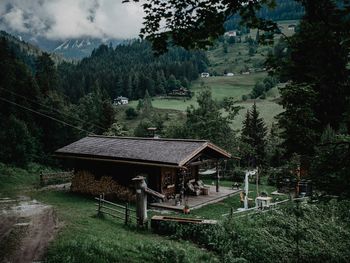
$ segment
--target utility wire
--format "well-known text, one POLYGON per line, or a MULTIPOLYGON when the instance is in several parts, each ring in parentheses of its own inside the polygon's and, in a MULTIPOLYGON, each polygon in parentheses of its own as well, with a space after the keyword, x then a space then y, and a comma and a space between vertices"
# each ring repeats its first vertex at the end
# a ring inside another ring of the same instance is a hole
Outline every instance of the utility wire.
POLYGON ((42 116, 46 117, 50 119, 58 122, 65 125, 79 130, 87 133, 90 134, 94 135, 94 133, 70 124, 66 122, 50 116, 40 112, 34 110, 26 107, 22 105, 16 103, 1 97, 0 96, 0 100, 1 100, 19 107, 23 109, 27 110, 42 116))
MULTIPOLYGON (((56 109, 51 108, 48 106, 36 101, 29 99, 28 98, 24 96, 14 92, 0 87, 0 89, 1 89, 18 97, 20 97, 26 100, 41 106, 47 108, 47 109, 55 111, 55 112, 80 122, 84 124, 88 123, 87 122, 73 116, 63 112, 56 109)), ((102 127, 102 126, 96 124, 96 123, 92 123, 90 124, 96 128, 103 129, 101 130, 106 131, 107 129, 102 127)), ((49 113, 54 113, 52 112, 46 112, 49 113)))

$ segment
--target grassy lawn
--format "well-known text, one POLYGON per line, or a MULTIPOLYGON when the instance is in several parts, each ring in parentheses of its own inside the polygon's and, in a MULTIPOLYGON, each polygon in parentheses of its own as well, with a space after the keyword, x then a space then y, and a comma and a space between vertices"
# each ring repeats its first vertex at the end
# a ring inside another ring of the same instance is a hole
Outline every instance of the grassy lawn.
MULTIPOLYGON (((127 136, 134 136, 134 131, 137 126, 140 122, 144 120, 144 117, 140 115, 135 118, 130 120, 126 119, 125 112, 125 110, 129 107, 127 106, 119 106, 117 107, 116 108, 116 120, 124 126, 126 131, 127 131, 127 136)), ((166 126, 171 123, 179 119, 180 119, 184 118, 185 114, 185 112, 172 109, 166 109, 154 108, 152 112, 152 113, 157 114, 159 114, 163 116, 167 115, 167 120, 164 121, 164 125, 166 126)), ((135 106, 135 109, 137 104, 133 105, 133 103, 132 102, 131 106, 135 106)))
MULTIPOLYGON (((168 113, 172 120, 181 117, 181 112, 183 112, 191 105, 197 106, 196 95, 202 90, 202 83, 206 86, 211 87, 213 98, 219 101, 227 97, 233 97, 239 101, 244 94, 249 94, 257 80, 262 80, 266 75, 266 73, 254 73, 256 74, 244 75, 239 75, 231 77, 215 77, 203 78, 195 82, 194 82, 192 90, 195 92, 195 96, 191 99, 172 99, 158 98, 156 97, 152 99, 152 104, 154 108, 158 109, 160 113, 168 113)), ((269 126, 271 125, 275 116, 282 111, 282 107, 272 100, 278 97, 278 92, 276 88, 268 92, 266 100, 256 100, 261 115, 269 126)), ((253 105, 253 101, 243 101, 236 104, 243 107, 234 121, 232 127, 235 129, 240 129, 247 109, 253 105)), ((135 128, 140 119, 135 119, 130 122, 126 121, 128 128, 135 128)), ((130 101, 132 102, 128 105, 132 107, 137 107, 137 101, 130 101)))
POLYGON ((39 191, 35 190, 39 187, 39 175, 40 171, 51 171, 53 170, 36 164, 31 164, 28 168, 24 169, 6 166, 0 163, 0 197, 15 197, 19 195, 25 195, 37 200, 46 204, 52 205, 59 221, 60 228, 56 237, 49 246, 49 250, 44 262, 77 262, 75 263, 123 262, 218 262, 216 255, 200 248, 194 244, 188 241, 176 241, 154 234, 150 231, 140 230, 133 227, 125 227, 122 221, 106 216, 106 218, 100 218, 96 217, 95 205, 92 197, 85 197, 68 192, 58 191, 39 191))
POLYGON ((2 196, 13 197, 22 192, 31 190, 40 186, 40 177, 39 175, 41 171, 45 173, 53 172, 58 170, 33 163, 28 165, 28 167, 24 168, 13 167, 5 165, 0 162, 0 197, 2 196))
POLYGON ((66 192, 35 192, 31 196, 47 204, 53 205, 60 220, 64 224, 57 237, 51 245, 48 253, 47 262, 158 262, 164 262, 164 260, 171 260, 168 262, 215 262, 217 258, 213 254, 199 248, 190 242, 184 241, 175 241, 156 235, 149 231, 139 230, 135 228, 125 227, 123 223, 119 220, 106 216, 106 218, 97 218, 95 210, 94 201, 90 198, 79 196, 66 192))
MULTIPOLYGON (((177 214, 180 216, 200 218, 213 219, 221 221, 227 218, 225 215, 229 213, 232 207, 235 212, 239 208, 243 207, 243 205, 240 201, 240 196, 238 193, 237 195, 227 198, 219 202, 214 204, 210 204, 198 209, 192 210, 190 215, 177 214)), ((258 185, 258 189, 259 193, 264 192, 271 196, 271 193, 275 191, 277 187, 267 185, 266 178, 261 178, 261 184, 258 185)), ((253 199, 253 201, 248 203, 251 207, 255 206, 255 199, 257 196, 257 188, 256 184, 250 183, 249 186, 249 192, 248 197, 253 199)), ((220 186, 232 188, 233 181, 225 179, 221 179, 220 182, 220 186)), ((203 182, 207 185, 211 185, 215 180, 208 177, 204 177, 203 182)), ((273 201, 282 200, 288 197, 279 196, 273 197, 273 201)), ((244 189, 244 184, 242 184, 240 188, 244 189)))
MULTIPOLYGON (((196 95, 200 92, 202 88, 202 84, 211 88, 213 98, 219 101, 225 98, 229 97, 233 97, 238 100, 241 100, 242 95, 249 94, 256 82, 263 79, 266 75, 266 73, 256 73, 248 75, 238 75, 231 77, 218 76, 218 77, 201 78, 193 83, 192 90, 195 94, 192 99, 178 99, 158 98, 156 97, 152 99, 152 103, 153 107, 160 109, 167 109, 172 110, 185 111, 188 106, 192 105, 196 106, 196 95)), ((136 101, 131 101, 129 106, 136 107, 138 102, 136 101)))
POLYGON ((201 90, 201 85, 209 86, 212 90, 213 98, 220 101, 227 97, 233 97, 238 100, 241 100, 242 95, 250 93, 250 92, 257 81, 261 80, 266 77, 266 73, 263 72, 259 73, 254 73, 247 75, 236 75, 231 77, 221 76, 215 76, 207 78, 202 78, 195 82, 194 82, 192 90, 196 93, 201 90))

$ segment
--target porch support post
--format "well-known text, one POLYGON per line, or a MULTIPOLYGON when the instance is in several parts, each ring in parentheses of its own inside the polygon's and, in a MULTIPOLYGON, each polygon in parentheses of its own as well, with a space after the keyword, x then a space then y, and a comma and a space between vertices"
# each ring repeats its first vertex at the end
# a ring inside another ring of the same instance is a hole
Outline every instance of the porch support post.
POLYGON ((184 169, 182 169, 180 170, 181 182, 180 197, 180 201, 182 205, 185 197, 185 180, 186 170, 184 169))
POLYGON ((219 173, 219 165, 217 160, 216 165, 216 192, 219 192, 219 178, 220 180, 219 173))
POLYGON ((147 194, 144 190, 148 187, 143 176, 138 176, 132 179, 134 181, 136 190, 136 213, 138 226, 147 226, 147 194))

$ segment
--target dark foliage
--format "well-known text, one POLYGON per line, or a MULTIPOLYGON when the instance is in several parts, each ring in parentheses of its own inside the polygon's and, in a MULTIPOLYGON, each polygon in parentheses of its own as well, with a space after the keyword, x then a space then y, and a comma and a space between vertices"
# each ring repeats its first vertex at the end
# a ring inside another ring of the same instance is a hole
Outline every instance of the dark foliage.
POLYGON ((228 220, 222 224, 212 225, 196 225, 162 224, 159 230, 162 233, 170 235, 174 238, 188 239, 203 246, 219 255, 222 262, 321 262, 349 262, 350 255, 347 249, 350 240, 349 221, 342 218, 349 218, 349 202, 333 202, 315 205, 301 204, 292 204, 279 210, 228 220))
POLYGON ((349 177, 350 165, 350 135, 337 134, 328 126, 322 134, 320 143, 315 147, 315 154, 311 169, 311 175, 316 188, 322 191, 322 193, 346 197, 350 197, 350 181, 349 177))
POLYGON ((251 109, 247 111, 245 120, 243 121, 242 136, 242 142, 246 143, 249 146, 250 150, 247 155, 243 156, 243 161, 245 161, 245 164, 249 166, 254 166, 263 164, 265 157, 266 137, 267 133, 267 129, 266 125, 263 120, 259 115, 259 111, 257 109, 255 101, 251 109))
POLYGON ((58 67, 60 78, 59 84, 64 93, 70 98, 72 102, 77 102, 79 98, 91 92, 96 80, 102 92, 106 94, 108 98, 113 99, 119 96, 123 96, 133 99, 144 98, 147 89, 150 96, 159 95, 163 95, 184 85, 188 85, 188 81, 194 80, 198 78, 199 73, 205 71, 208 62, 204 52, 189 52, 179 48, 172 49, 165 55, 158 57, 154 57, 150 44, 144 41, 132 41, 134 42, 118 46, 114 49, 103 44, 97 49, 93 51, 91 57, 85 58, 76 65, 64 63, 58 67))

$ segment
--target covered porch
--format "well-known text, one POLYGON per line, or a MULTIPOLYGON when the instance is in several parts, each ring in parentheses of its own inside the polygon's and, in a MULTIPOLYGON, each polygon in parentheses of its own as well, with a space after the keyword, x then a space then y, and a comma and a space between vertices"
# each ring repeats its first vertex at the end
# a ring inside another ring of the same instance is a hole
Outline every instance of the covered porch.
POLYGON ((243 190, 239 189, 232 189, 228 187, 221 187, 219 192, 216 191, 216 186, 208 185, 209 191, 209 195, 201 195, 197 196, 187 195, 184 197, 185 202, 183 202, 179 205, 177 205, 175 199, 169 199, 163 202, 159 203, 149 203, 150 208, 159 209, 164 209, 182 212, 186 202, 190 209, 196 209, 204 206, 210 204, 216 203, 221 201, 229 197, 239 194, 243 190))

